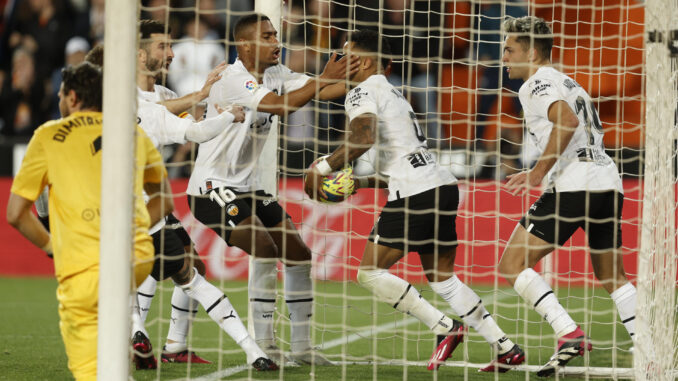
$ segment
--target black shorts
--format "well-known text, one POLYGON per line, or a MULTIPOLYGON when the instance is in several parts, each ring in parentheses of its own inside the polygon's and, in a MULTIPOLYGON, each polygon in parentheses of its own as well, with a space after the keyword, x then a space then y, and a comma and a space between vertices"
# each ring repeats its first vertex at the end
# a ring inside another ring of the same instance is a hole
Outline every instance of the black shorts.
POLYGON ((166 222, 165 229, 172 229, 176 234, 181 241, 184 246, 189 246, 192 242, 190 237, 181 224, 181 223, 172 213, 166 217, 166 222))
POLYGON ((185 258, 185 252, 183 243, 174 229, 163 227, 161 230, 151 235, 154 245, 155 255, 153 267, 150 275, 155 279, 159 281, 175 275, 182 268, 185 258))
POLYGON ((228 245, 232 230, 244 220, 253 215, 256 215, 266 228, 270 228, 278 225, 285 220, 290 217, 286 212, 278 203, 275 197, 261 190, 254 192, 232 192, 236 195, 236 199, 222 207, 217 202, 210 200, 209 193, 201 196, 194 196, 188 195, 188 202, 191 210, 196 219, 217 233, 228 245))
POLYGON ((532 234, 551 244, 563 245, 574 233, 580 226, 587 234, 590 248, 594 250, 607 250, 621 247, 621 220, 624 195, 617 191, 590 192, 579 191, 577 192, 552 192, 544 193, 531 207, 527 215, 520 220, 520 224, 532 234))
POLYGON ((459 191, 457 185, 445 185, 409 197, 387 202, 382 210, 379 218, 368 239, 377 244, 402 250, 406 252, 416 252, 424 254, 444 253, 456 248, 457 244, 456 222, 457 210, 459 202, 459 191))

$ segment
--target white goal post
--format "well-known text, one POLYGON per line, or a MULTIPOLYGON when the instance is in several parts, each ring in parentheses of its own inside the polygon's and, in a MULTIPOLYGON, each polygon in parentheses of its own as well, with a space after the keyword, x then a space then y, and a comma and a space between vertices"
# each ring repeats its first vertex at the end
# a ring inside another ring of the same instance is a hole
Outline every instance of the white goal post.
POLYGON ((106 1, 104 77, 103 88, 102 178, 100 265, 98 316, 97 379, 102 380, 122 381, 129 379, 130 361, 130 344, 129 337, 131 312, 129 302, 132 268, 134 200, 134 188, 136 121, 136 59, 138 2, 134 0, 106 1))

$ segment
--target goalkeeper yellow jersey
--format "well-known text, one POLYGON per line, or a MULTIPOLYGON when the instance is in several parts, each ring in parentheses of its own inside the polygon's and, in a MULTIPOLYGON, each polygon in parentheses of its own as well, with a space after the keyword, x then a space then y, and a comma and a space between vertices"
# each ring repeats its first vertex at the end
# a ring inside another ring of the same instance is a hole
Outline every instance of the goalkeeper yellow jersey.
MULTIPOLYGON (((49 205, 50 227, 56 277, 60 281, 99 264, 101 177, 102 114, 98 112, 76 112, 65 118, 48 122, 37 129, 30 141, 20 169, 13 182, 11 192, 34 202, 47 184, 49 188, 49 205)), ((166 174, 161 156, 143 130, 137 126, 134 216, 136 261, 152 261, 153 255, 152 241, 148 233, 150 220, 142 194, 144 182, 160 183, 166 174)))

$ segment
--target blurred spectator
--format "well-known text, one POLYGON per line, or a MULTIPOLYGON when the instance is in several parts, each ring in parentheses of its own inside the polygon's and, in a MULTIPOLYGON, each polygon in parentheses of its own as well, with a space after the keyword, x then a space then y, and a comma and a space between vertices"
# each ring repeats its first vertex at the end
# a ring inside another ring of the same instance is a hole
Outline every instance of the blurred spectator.
POLYGON ((104 39, 105 21, 105 0, 90 0, 89 21, 89 36, 91 40, 95 44, 102 43, 104 39))
POLYGON ((12 59, 12 65, 11 78, 3 78, 0 93, 0 133, 5 136, 20 135, 29 136, 44 120, 44 88, 42 83, 38 82, 35 73, 35 64, 34 57, 28 49, 19 48, 14 51, 12 59))
MULTIPOLYGON (((490 142, 485 139, 485 132, 490 114, 503 86, 515 93, 513 97, 513 115, 517 116, 522 108, 516 95, 523 81, 509 79, 500 62, 502 51, 502 24, 506 17, 519 17, 527 15, 527 10, 515 0, 505 0, 500 3, 494 3, 479 5, 473 30, 475 35, 473 39, 475 51, 471 51, 471 60, 477 62, 477 67, 480 77, 478 83, 478 92, 479 96, 476 116, 476 146, 483 149, 494 150, 495 146, 494 142, 490 142)), ((501 111, 507 114, 507 109, 501 111)))
MULTIPOLYGON (((85 38, 77 36, 68 40, 65 49, 65 67, 76 65, 84 61, 85 56, 90 49, 90 45, 85 38)), ((48 93, 51 99, 50 104, 50 115, 49 119, 57 119, 61 117, 58 102, 59 104, 58 93, 62 81, 61 68, 56 68, 52 74, 48 93)))
POLYGON ((182 6, 181 0, 142 0, 142 10, 140 20, 147 19, 151 19, 159 21, 168 26, 172 38, 179 38, 178 34, 182 32, 181 14, 175 10, 171 10, 171 8, 178 8, 182 6))
POLYGON ((221 62, 225 60, 225 49, 216 39, 217 35, 201 17, 190 19, 184 26, 184 36, 180 42, 173 45, 174 59, 170 68, 168 80, 171 87, 178 95, 182 96, 201 89, 209 73, 221 62))
POLYGON ((475 138, 475 149, 489 152, 488 160, 481 175, 485 177, 504 176, 521 170, 523 165, 521 158, 521 144, 523 140, 523 131, 522 124, 518 127, 513 127, 502 124, 502 116, 499 111, 503 114, 509 114, 517 118, 520 114, 521 108, 517 93, 522 83, 518 80, 510 80, 500 61, 502 53, 502 23, 508 17, 519 17, 527 15, 527 9, 515 0, 504 0, 500 2, 481 4, 476 6, 471 51, 471 61, 476 63, 478 79, 475 138), (487 129, 495 104, 497 104, 497 133, 494 137, 488 136, 487 129), (512 97, 512 109, 500 108, 498 103, 506 96, 512 97), (507 88, 512 94, 502 90, 507 88))
POLYGON ((80 24, 76 21, 79 17, 70 7, 70 3, 64 0, 29 0, 18 3, 16 22, 12 31, 8 29, 9 37, 9 45, 12 50, 21 47, 28 50, 40 59, 35 62, 35 73, 38 82, 42 82, 49 78, 54 68, 63 66, 64 60, 63 50, 67 40, 73 35, 75 26, 80 24))

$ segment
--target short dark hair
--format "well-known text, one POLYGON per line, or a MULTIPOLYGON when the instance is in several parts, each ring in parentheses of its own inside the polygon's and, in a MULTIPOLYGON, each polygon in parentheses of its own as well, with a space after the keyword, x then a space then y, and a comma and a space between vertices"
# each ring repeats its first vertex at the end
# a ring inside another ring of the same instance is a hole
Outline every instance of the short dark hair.
POLYGON ((140 47, 145 49, 150 42, 151 34, 171 34, 171 28, 167 26, 163 23, 156 20, 144 19, 139 22, 139 27, 140 39, 139 43, 140 47))
POLYGON ((82 63, 62 69, 62 73, 63 93, 65 94, 73 90, 81 104, 81 109, 94 109, 98 111, 102 111, 102 86, 103 78, 101 68, 88 62, 82 62, 82 63))
POLYGON ((385 36, 380 36, 378 32, 370 29, 356 30, 349 34, 348 41, 353 42, 354 47, 363 51, 379 55, 383 70, 391 63, 391 49, 389 43, 385 36))
POLYGON ((104 49, 102 44, 100 44, 91 49, 85 56, 85 61, 97 66, 103 68, 104 60, 104 49))
POLYGON ((518 18, 510 18, 504 21, 503 28, 505 33, 513 34, 517 34, 516 41, 528 50, 532 45, 539 53, 542 58, 550 59, 553 45, 553 35, 551 29, 543 18, 532 16, 525 16, 518 18))
POLYGON ((240 17, 236 22, 233 31, 233 36, 236 41, 241 38, 246 29, 251 26, 257 23, 264 21, 270 21, 269 17, 263 14, 259 13, 253 13, 240 17))

